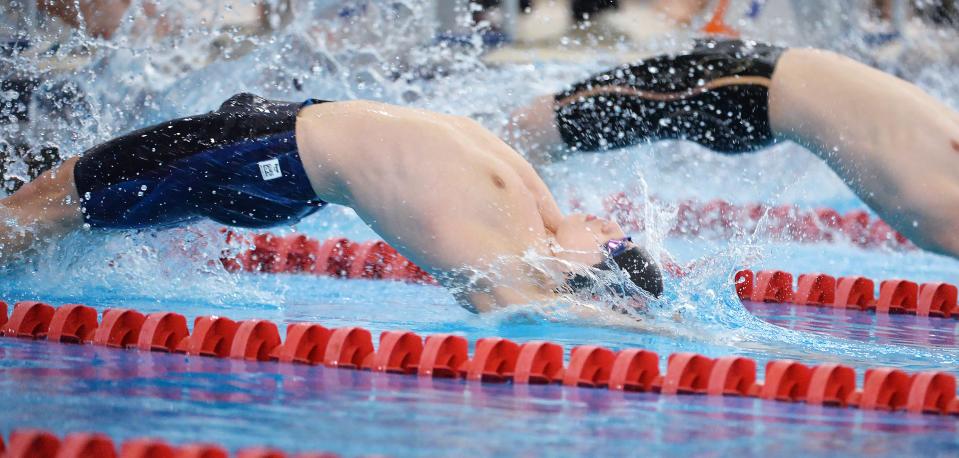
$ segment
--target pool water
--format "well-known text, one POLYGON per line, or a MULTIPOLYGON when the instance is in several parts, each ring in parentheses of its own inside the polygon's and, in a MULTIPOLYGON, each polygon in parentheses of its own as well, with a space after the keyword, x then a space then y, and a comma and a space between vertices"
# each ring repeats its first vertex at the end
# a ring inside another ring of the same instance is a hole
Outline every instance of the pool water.
MULTIPOLYGON (((738 229, 728 241, 668 234, 677 203, 684 199, 794 205, 807 209, 829 207, 844 211, 866 208, 830 170, 796 145, 784 144, 753 155, 722 156, 684 142, 662 142, 601 154, 579 155, 543 169, 544 177, 565 209, 575 200, 585 211, 603 212, 602 198, 620 190, 640 202, 656 196, 645 232, 631 234, 656 253, 698 266, 685 276, 666 278, 666 295, 641 316, 628 317, 595 303, 596 316, 586 319, 561 306, 550 309, 519 307, 483 316, 467 313, 443 288, 384 281, 343 280, 305 275, 229 273, 213 262, 225 247, 219 228, 208 223, 162 232, 75 234, 59 244, 42 248, 29 263, 4 268, 0 296, 5 301, 32 300, 185 314, 269 319, 281 325, 308 320, 329 327, 360 326, 373 331, 408 329, 421 334, 456 333, 470 340, 497 335, 517 341, 548 340, 570 347, 584 344, 653 350, 663 358, 672 352, 749 356, 762 365, 770 359, 795 359, 807 364, 835 362, 853 366, 860 375, 870 366, 959 373, 956 321, 764 304, 741 304, 731 284, 736 269, 747 268, 948 282, 959 282, 959 261, 915 250, 865 249, 847 243, 786 243, 761 225, 757 230, 738 229)), ((676 397, 545 386, 490 385, 311 367, 251 363, 0 338, 0 431, 36 426, 56 432, 101 431, 118 441, 144 435, 176 442, 217 442, 233 450, 250 445, 272 445, 288 451, 332 451, 348 456, 376 454, 395 456, 496 455, 797 455, 802 454, 953 455, 957 447, 955 418, 823 408, 736 398, 676 397)), ((508 113, 519 105, 614 63, 615 57, 601 53, 589 64, 536 62, 495 67, 483 64, 478 50, 431 42, 425 2, 382 2, 361 17, 327 16, 320 1, 273 37, 231 35, 235 46, 223 45, 208 25, 186 22, 180 36, 157 42, 131 33, 98 50, 97 58, 61 77, 83 86, 88 116, 64 121, 72 128, 30 133, 76 153, 115 134, 175 116, 208 111, 236 92, 249 91, 275 98, 368 98, 471 116, 502 135, 508 113), (217 44, 220 54, 200 66, 205 47, 217 44)), ((361 241, 377 237, 349 210, 333 206, 280 233, 296 232, 319 238, 342 236, 361 241)), ((955 106, 954 67, 940 66, 899 69, 955 106)), ((754 31, 757 39, 777 39, 774 26, 754 31)))
MULTIPOLYGON (((0 428, 7 431, 26 426, 44 428, 59 434, 96 429, 118 441, 145 436, 161 438, 175 444, 199 441, 219 443, 231 450, 264 444, 288 451, 332 451, 345 455, 436 456, 443 455, 499 456, 505 454, 544 456, 662 454, 728 455, 733 454, 820 455, 855 453, 882 455, 947 455, 956 452, 955 418, 809 406, 730 397, 676 396, 539 385, 484 384, 308 366, 227 360, 5 338, 0 340, 0 398, 6 413, 0 417, 0 428)), ((599 343, 613 348, 642 347, 660 352, 693 351, 712 356, 742 354, 764 361, 776 352, 571 323, 505 323, 464 314, 443 299, 440 288, 369 281, 296 278, 279 279, 259 276, 248 280, 309 288, 320 297, 279 310, 266 304, 237 307, 158 305, 143 300, 112 301, 104 294, 100 304, 129 306, 142 311, 174 309, 187 314, 217 313, 236 318, 268 317, 282 323, 309 320, 329 326, 358 325, 374 330, 405 328, 421 333, 457 332, 470 339, 499 334, 516 340, 547 339, 570 346, 599 343), (420 315, 405 307, 406 320, 389 293, 420 295, 423 299, 420 315), (347 292, 354 299, 361 291, 369 295, 361 300, 341 300, 336 297, 347 292)), ((835 336, 876 349, 907 348, 950 351, 955 345, 956 321, 898 316, 884 317, 853 311, 829 311, 788 305, 747 303, 747 308, 764 320, 811 336, 835 336)), ((803 362, 843 361, 860 369, 884 363, 914 371, 930 365, 873 355, 861 358, 789 354, 803 362)))

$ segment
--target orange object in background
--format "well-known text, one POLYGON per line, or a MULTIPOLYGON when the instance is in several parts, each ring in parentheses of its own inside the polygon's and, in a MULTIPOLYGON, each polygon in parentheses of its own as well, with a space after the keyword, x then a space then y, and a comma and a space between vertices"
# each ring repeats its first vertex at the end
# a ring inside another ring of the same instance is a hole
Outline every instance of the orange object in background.
POLYGON ((709 22, 702 27, 702 32, 712 35, 716 35, 735 38, 740 36, 740 33, 726 24, 724 19, 729 5, 729 0, 719 0, 713 13, 713 15, 709 22))

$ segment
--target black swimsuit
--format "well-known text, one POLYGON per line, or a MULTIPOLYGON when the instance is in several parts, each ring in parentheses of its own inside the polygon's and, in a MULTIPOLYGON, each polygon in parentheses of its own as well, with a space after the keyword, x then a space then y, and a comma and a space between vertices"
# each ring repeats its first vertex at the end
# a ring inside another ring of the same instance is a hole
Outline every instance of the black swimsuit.
POLYGON ((173 226, 205 217, 227 225, 258 228, 294 223, 324 206, 325 202, 318 200, 299 158, 295 136, 296 117, 302 106, 323 101, 311 100, 304 103, 273 102, 251 94, 239 94, 229 99, 217 110, 206 114, 173 120, 133 132, 99 145, 85 152, 75 166, 75 180, 86 222, 96 228, 137 228, 173 226))
POLYGON ((775 139, 769 124, 768 109, 768 89, 774 69, 783 49, 763 44, 748 45, 740 41, 711 41, 700 42, 691 53, 674 56, 661 56, 611 70, 595 76, 556 96, 558 126, 564 142, 574 149, 590 151, 622 147, 662 139, 684 139, 694 141, 719 152, 734 153, 753 151, 774 143, 775 139))

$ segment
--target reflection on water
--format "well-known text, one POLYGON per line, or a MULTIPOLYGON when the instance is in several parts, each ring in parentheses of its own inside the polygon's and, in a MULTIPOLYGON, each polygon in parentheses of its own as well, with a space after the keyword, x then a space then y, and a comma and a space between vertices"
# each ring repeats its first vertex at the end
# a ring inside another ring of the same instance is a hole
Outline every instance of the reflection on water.
POLYGON ((81 431, 100 431, 118 442, 137 437, 159 437, 174 444, 202 441, 224 444, 228 449, 267 445, 289 452, 330 450, 345 456, 385 454, 392 456, 432 456, 455 448, 475 456, 534 455, 538 456, 601 455, 633 455, 639 449, 655 454, 726 454, 766 451, 789 453, 832 454, 837 448, 853 453, 930 454, 952 444, 956 422, 949 417, 879 413, 724 397, 672 396, 534 385, 484 384, 308 366, 247 362, 6 339, 0 342, 0 400, 9 412, 0 419, 0 431, 26 426, 48 429, 58 434, 81 431))
MULTIPOLYGON (((864 251, 844 244, 820 245, 780 244, 764 228, 736 233, 728 244, 693 238, 679 240, 666 235, 680 198, 721 198, 736 202, 794 203, 806 207, 863 208, 861 204, 828 169, 796 145, 781 145, 753 156, 720 156, 684 142, 665 142, 602 154, 581 155, 547 168, 543 174, 563 205, 602 213, 602 197, 625 189, 645 202, 646 233, 634 234, 654 251, 697 265, 687 276, 668 278, 666 298, 651 305, 639 325, 613 312, 598 323, 560 313, 530 320, 509 314, 481 318, 462 312, 442 289, 348 282, 303 277, 259 278, 227 273, 207 261, 217 258, 224 245, 216 227, 210 223, 173 231, 102 235, 76 234, 57 246, 46 247, 29 265, 8 267, 1 290, 8 298, 38 298, 63 302, 85 301, 98 306, 133 302, 154 309, 174 309, 190 315, 228 311, 233 318, 260 316, 285 321, 295 317, 364 325, 377 329, 413 328, 560 340, 567 344, 594 343, 641 346, 665 353, 681 350, 800 358, 813 361, 835 359, 859 366, 878 363, 910 368, 954 368, 959 355, 949 330, 936 330, 919 344, 886 334, 888 327, 853 322, 844 332, 822 332, 845 317, 759 321, 733 295, 731 276, 738 268, 761 266, 791 270, 949 281, 955 279, 959 263, 936 256, 915 252, 864 251)), ((268 13, 267 24, 251 28, 230 23, 228 14, 206 15, 174 1, 161 7, 158 23, 139 19, 125 23, 110 40, 92 39, 77 31, 36 32, 34 50, 0 58, 3 65, 38 82, 29 103, 32 122, 1 124, 2 147, 57 145, 69 157, 111 136, 171 117, 208 111, 236 92, 247 91, 278 99, 340 99, 369 98, 474 117, 496 133, 504 133, 508 114, 519 105, 614 63, 618 57, 600 50, 586 63, 537 62, 494 66, 483 63, 479 35, 455 42, 435 40, 431 6, 424 1, 361 1, 346 9, 338 2, 291 2, 292 9, 268 13)), ((907 43, 921 49, 893 69, 955 102, 955 63, 927 65, 940 43, 929 39, 907 43)), ((349 210, 330 208, 294 228, 311 236, 344 235, 362 239, 375 237, 349 210)), ((777 34, 775 21, 746 28, 750 36, 798 45, 812 44, 801 34, 777 34)), ((874 62, 863 40, 845 39, 827 45, 874 62)), ((621 43, 630 50, 681 49, 687 42, 621 43)), ((27 172, 21 162, 7 168, 21 178, 27 172)))

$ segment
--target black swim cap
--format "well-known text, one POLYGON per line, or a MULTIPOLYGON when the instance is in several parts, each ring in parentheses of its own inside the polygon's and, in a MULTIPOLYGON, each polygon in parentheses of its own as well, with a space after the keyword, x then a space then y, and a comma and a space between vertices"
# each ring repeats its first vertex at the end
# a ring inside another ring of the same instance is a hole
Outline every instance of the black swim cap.
MULTIPOLYGON (((613 264, 621 270, 625 271, 631 281, 637 287, 656 297, 660 296, 663 291, 663 282, 661 272, 653 258, 646 250, 635 245, 626 250, 593 266, 594 269, 603 270, 611 270, 613 264)), ((575 274, 567 281, 567 285, 575 291, 591 287, 595 282, 588 277, 580 274, 575 274)), ((620 285, 610 285, 612 289, 621 295, 632 295, 628 288, 624 288, 620 285)))

